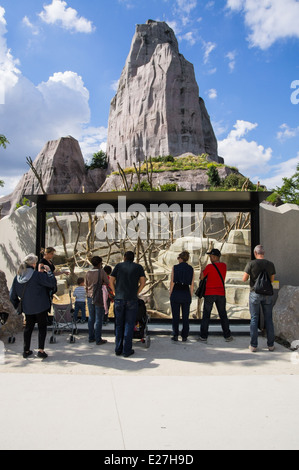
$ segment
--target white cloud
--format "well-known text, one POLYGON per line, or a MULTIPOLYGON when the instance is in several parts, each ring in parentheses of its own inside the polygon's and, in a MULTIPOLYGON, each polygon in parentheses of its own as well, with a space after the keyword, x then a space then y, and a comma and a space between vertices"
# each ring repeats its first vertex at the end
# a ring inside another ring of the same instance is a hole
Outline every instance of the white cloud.
POLYGON ((89 124, 90 112, 88 100, 89 94, 81 78, 75 72, 56 73, 46 81, 37 86, 21 75, 16 85, 6 90, 6 101, 0 112, 0 121, 2 132, 8 138, 10 144, 2 155, 6 167, 21 166, 28 155, 34 157, 48 140, 56 139, 63 136, 70 135, 76 138, 81 135, 83 125, 89 124))
POLYGON ((123 5, 128 9, 130 9, 134 8, 134 3, 130 0, 118 0, 119 3, 123 5))
POLYGON ((289 38, 299 38, 298 20, 299 16, 299 2, 296 0, 227 0, 227 7, 233 11, 242 12, 245 17, 245 24, 250 28, 251 32, 248 38, 251 46, 258 47, 263 50, 267 49, 278 40, 289 38))
POLYGON ((197 0, 175 0, 174 5, 174 15, 183 26, 184 27, 192 21, 194 20, 194 17, 190 15, 197 6, 197 0))
POLYGON ((271 148, 266 148, 255 141, 248 141, 245 137, 247 134, 257 128, 258 124, 242 120, 238 120, 226 138, 218 142, 219 149, 219 153, 224 159, 226 164, 232 166, 236 166, 240 172, 251 179, 255 183, 259 182, 271 190, 282 185, 284 177, 290 177, 296 172, 296 168, 299 162, 299 151, 296 157, 288 160, 277 163, 273 163, 273 152, 271 148))
POLYGON ((80 17, 77 11, 69 6, 67 9, 67 2, 60 0, 52 0, 52 3, 48 5, 44 5, 44 10, 38 15, 45 23, 50 24, 57 24, 61 25, 64 29, 77 32, 84 33, 92 33, 95 29, 92 22, 83 17, 80 17))
POLYGON ((174 31, 174 32, 177 37, 180 33, 181 31, 181 28, 177 21, 166 20, 166 22, 170 28, 174 31))
POLYGON ((207 42, 203 41, 204 57, 204 63, 207 64, 209 60, 209 57, 212 52, 217 46, 216 44, 211 42, 207 42))
POLYGON ((101 150, 106 151, 106 144, 108 129, 104 127, 89 127, 83 131, 80 140, 79 144, 83 154, 86 159, 88 159, 95 153, 101 150))
POLYGON ((235 68, 236 60, 236 51, 231 51, 225 56, 229 61, 229 66, 230 72, 233 72, 235 68))
POLYGON ((299 126, 296 128, 291 128, 286 124, 285 123, 280 126, 280 130, 281 129, 277 134, 277 136, 278 140, 282 141, 282 142, 290 138, 293 138, 299 135, 299 126))
POLYGON ((82 78, 77 73, 70 71, 54 73, 48 80, 36 85, 26 78, 16 66, 18 62, 10 53, 5 39, 6 29, 6 22, 4 16, 4 9, 0 8, 0 79, 5 85, 5 99, 4 104, 0 104, 0 129, 10 142, 6 149, 0 152, 1 179, 7 184, 1 190, 1 195, 12 192, 12 187, 28 169, 26 162, 26 157, 30 156, 34 159, 48 140, 55 140, 64 136, 71 135, 83 145, 83 155, 97 152, 106 139, 108 131, 104 128, 88 127, 90 120, 89 93, 85 86, 82 78))
POLYGON ((27 16, 25 16, 22 21, 23 25, 24 25, 29 28, 32 32, 33 35, 39 35, 39 28, 33 24, 27 16))
POLYGON ((14 86, 18 81, 19 76, 20 72, 17 66, 19 66, 19 61, 14 59, 10 51, 7 47, 6 39, 5 38, 6 31, 5 9, 0 6, 0 106, 4 104, 6 99, 6 96, 8 88, 14 86))
POLYGON ((290 178, 295 174, 297 166, 299 163, 299 151, 296 157, 291 159, 272 166, 272 170, 273 176, 263 179, 262 184, 266 185, 269 190, 274 189, 277 187, 281 187, 283 183, 282 178, 287 177, 285 178, 290 178))
POLYGON ((188 15, 192 12, 191 11, 195 9, 197 5, 197 0, 176 0, 177 8, 178 11, 183 12, 188 15))
POLYGON ((217 90, 215 89, 211 89, 208 91, 208 95, 210 99, 216 99, 218 95, 217 94, 217 90))
POLYGON ((238 120, 234 126, 234 128, 223 141, 218 141, 219 153, 224 159, 226 164, 229 165, 238 167, 239 171, 250 177, 254 176, 258 173, 263 174, 269 167, 268 165, 272 156, 272 148, 264 148, 264 146, 260 145, 255 141, 249 141, 244 138, 248 133, 256 128, 259 125, 242 120, 238 120))
POLYGON ((119 84, 119 79, 117 80, 115 80, 111 83, 110 88, 111 89, 115 92, 117 92, 119 84))
POLYGON ((67 71, 57 73, 50 77, 47 82, 43 82, 36 86, 22 75, 17 84, 7 92, 6 104, 0 108, 0 124, 1 132, 7 137, 10 142, 5 151, 1 152, 1 178, 6 182, 5 187, 1 190, 1 194, 11 192, 11 184, 15 183, 15 178, 28 170, 25 157, 30 156, 34 159, 48 140, 55 140, 64 136, 71 135, 79 141, 84 159, 101 149, 101 144, 107 140, 107 129, 102 127, 89 127, 90 118, 89 93, 85 87, 82 78, 74 72, 67 71))
MULTIPOLYGON (((21 174, 11 177, 7 177, 0 176, 0 179, 3 179, 4 181, 4 187, 1 187, 0 190, 0 198, 13 192, 17 185, 23 175, 23 174, 19 173, 21 174)), ((0 199, 0 203, 1 205, 1 201, 0 199)))
POLYGON ((189 32, 187 33, 182 36, 181 35, 181 39, 186 40, 191 46, 195 45, 197 41, 194 35, 194 32, 189 32))

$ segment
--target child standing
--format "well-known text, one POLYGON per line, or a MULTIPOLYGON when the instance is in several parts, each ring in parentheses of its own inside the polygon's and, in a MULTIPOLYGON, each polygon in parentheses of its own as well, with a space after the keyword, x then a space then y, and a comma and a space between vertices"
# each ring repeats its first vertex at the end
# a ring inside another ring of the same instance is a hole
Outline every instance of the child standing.
POLYGON ((75 288, 73 295, 74 296, 76 300, 75 302, 74 317, 75 322, 77 322, 78 314, 81 309, 81 323, 85 323, 86 321, 86 294, 85 283, 84 278, 79 277, 77 281, 78 287, 75 288))

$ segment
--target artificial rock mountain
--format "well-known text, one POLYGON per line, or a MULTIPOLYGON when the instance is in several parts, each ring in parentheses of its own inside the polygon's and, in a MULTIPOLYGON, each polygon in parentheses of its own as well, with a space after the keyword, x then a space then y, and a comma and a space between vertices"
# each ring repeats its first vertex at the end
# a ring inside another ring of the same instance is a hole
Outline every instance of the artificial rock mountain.
POLYGON ((149 20, 146 24, 138 25, 132 43, 130 52, 120 78, 117 94, 111 102, 108 129, 107 154, 109 158, 111 169, 117 169, 117 162, 123 167, 132 166, 134 162, 144 161, 145 157, 164 156, 168 155, 177 156, 187 153, 198 155, 205 153, 209 155, 211 160, 218 162, 224 162, 218 155, 217 141, 203 99, 199 97, 199 89, 195 78, 194 67, 180 54, 177 40, 173 31, 166 23, 149 20))
MULTIPOLYGON (((179 53, 178 43, 173 31, 166 23, 149 20, 146 24, 138 25, 132 43, 131 49, 121 76, 117 93, 112 102, 109 116, 107 150, 111 170, 117 169, 117 162, 124 168, 144 160, 146 156, 179 156, 187 153, 197 155, 206 153, 212 161, 223 163, 223 159, 218 156, 217 141, 203 99, 199 97, 199 89, 195 79, 194 66, 179 53)), ((33 163, 42 178, 44 189, 48 194, 91 192, 109 190, 121 187, 121 182, 111 179, 104 184, 106 177, 106 171, 97 169, 86 172, 82 153, 78 142, 70 136, 47 142, 33 163)), ((0 218, 12 213, 24 196, 42 193, 39 183, 31 170, 22 177, 13 193, 0 200, 0 218)), ((199 190, 207 187, 205 175, 187 173, 183 175, 178 173, 174 179, 178 184, 188 190, 199 190)), ((173 175, 164 174, 164 178, 173 181, 173 175)))

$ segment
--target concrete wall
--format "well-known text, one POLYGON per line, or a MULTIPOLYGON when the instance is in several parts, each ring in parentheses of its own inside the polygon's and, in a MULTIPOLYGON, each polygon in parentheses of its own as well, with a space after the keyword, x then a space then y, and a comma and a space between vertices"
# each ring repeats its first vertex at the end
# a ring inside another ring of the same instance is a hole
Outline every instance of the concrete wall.
POLYGON ((6 274, 8 288, 10 288, 14 277, 19 266, 26 255, 36 252, 36 208, 22 207, 11 214, 11 215, 0 220, 0 269, 6 274))
POLYGON ((261 204, 260 208, 261 242, 264 246, 266 251, 266 258, 274 262, 276 269, 276 278, 280 283, 280 288, 286 285, 293 286, 299 286, 299 240, 298 236, 299 228, 299 206, 292 204, 285 204, 279 207, 275 207, 267 204, 261 204))

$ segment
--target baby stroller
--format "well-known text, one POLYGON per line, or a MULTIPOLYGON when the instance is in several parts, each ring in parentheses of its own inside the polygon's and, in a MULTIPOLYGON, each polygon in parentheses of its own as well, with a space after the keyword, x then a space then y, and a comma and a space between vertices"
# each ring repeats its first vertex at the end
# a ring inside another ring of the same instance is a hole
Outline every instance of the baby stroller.
POLYGON ((56 344, 56 335, 58 335, 65 331, 71 332, 70 333, 69 343, 75 343, 75 339, 74 335, 78 335, 78 329, 73 317, 74 310, 72 307, 71 291, 69 291, 70 303, 65 305, 53 304, 53 314, 52 335, 50 339, 50 344, 56 344))
POLYGON ((147 313, 145 304, 143 300, 142 299, 138 299, 139 306, 138 311, 136 322, 134 330, 133 339, 139 339, 144 344, 146 348, 149 348, 150 346, 151 341, 150 337, 148 333, 148 327, 149 317, 147 313))

